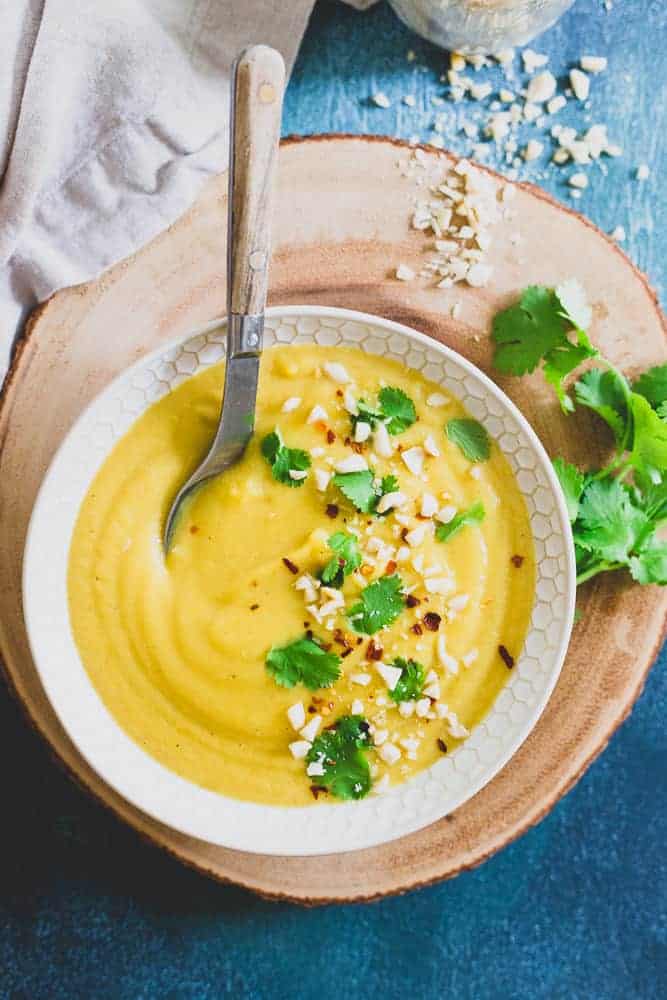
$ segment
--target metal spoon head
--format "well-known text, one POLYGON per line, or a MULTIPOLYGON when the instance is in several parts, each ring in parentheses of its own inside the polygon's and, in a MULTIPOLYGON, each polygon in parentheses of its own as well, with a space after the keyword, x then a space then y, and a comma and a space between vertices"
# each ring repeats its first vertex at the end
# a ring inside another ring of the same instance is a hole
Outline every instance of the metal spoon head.
POLYGON ((205 458, 176 494, 166 519, 163 537, 163 545, 166 555, 171 548, 179 515, 183 504, 201 484, 225 471, 237 463, 244 453, 254 433, 255 411, 263 330, 263 317, 233 317, 228 330, 228 346, 229 356, 226 364, 223 402, 216 435, 205 458))

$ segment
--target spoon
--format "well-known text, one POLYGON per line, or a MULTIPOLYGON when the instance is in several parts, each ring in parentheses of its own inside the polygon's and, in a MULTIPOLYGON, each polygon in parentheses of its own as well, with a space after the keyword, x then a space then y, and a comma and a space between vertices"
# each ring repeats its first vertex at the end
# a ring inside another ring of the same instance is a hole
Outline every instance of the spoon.
POLYGON ((258 45, 245 49, 235 61, 232 77, 231 96, 227 254, 227 338, 224 392, 219 422, 211 447, 201 463, 176 493, 165 523, 163 545, 167 554, 172 543, 178 516, 185 499, 204 482, 228 469, 241 458, 253 434, 260 358, 262 346, 270 251, 270 223, 272 196, 277 160, 285 70, 282 56, 269 46, 258 45))

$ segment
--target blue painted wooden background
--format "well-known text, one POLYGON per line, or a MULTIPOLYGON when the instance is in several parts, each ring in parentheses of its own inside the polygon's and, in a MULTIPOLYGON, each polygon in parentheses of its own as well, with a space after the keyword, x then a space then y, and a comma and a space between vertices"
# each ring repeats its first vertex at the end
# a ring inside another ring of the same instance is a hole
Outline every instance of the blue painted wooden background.
MULTIPOLYGON (((667 996, 667 735, 667 659, 663 653, 632 716, 579 784, 538 827, 479 869, 446 884, 376 904, 311 911, 263 902, 238 890, 216 886, 139 841, 65 778, 0 687, 0 997, 15 1000, 80 1000, 108 998, 188 1000, 377 997, 381 1000, 487 1000, 655 1000, 667 996)), ((667 207, 664 196, 667 15, 662 1, 616 0, 608 13, 600 0, 579 0, 564 19, 533 46, 550 54, 552 70, 562 77, 583 52, 608 55, 610 71, 593 81, 590 109, 565 114, 582 127, 585 116, 608 123, 611 137, 624 147, 624 156, 611 162, 607 177, 596 169, 578 206, 606 231, 624 225, 627 250, 661 291, 665 277, 667 207), (636 165, 646 162, 652 175, 644 184, 634 179, 636 165)), ((458 152, 469 152, 469 140, 454 130, 460 109, 432 104, 444 91, 438 79, 446 64, 445 55, 408 33, 384 4, 360 14, 330 1, 317 4, 286 99, 285 133, 340 131, 430 137, 436 111, 447 115, 446 143, 458 152), (389 110, 376 109, 367 98, 381 89, 393 100, 389 110), (416 94, 415 109, 399 103, 405 93, 416 94), (415 63, 405 62, 406 50, 416 51, 415 63)), ((541 161, 520 169, 565 200, 570 200, 564 180, 570 171, 549 170, 541 161)))

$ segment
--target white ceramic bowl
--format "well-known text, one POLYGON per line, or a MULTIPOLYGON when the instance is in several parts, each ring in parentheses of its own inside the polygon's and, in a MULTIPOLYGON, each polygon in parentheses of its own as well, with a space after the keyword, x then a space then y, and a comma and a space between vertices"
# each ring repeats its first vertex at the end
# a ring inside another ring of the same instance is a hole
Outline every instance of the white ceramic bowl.
POLYGON ((58 451, 40 489, 31 518, 24 557, 24 611, 34 661, 48 696, 65 730, 89 764, 120 794, 150 816, 184 833, 218 845, 250 852, 284 855, 309 855, 365 848, 409 834, 447 815, 480 790, 509 760, 534 727, 558 678, 572 627, 575 593, 575 568, 566 508, 552 466, 536 435, 510 400, 482 373, 453 351, 406 327, 372 316, 340 309, 296 306, 271 309, 267 315, 265 345, 303 343, 355 346, 368 353, 392 357, 445 387, 486 427, 511 464, 528 508, 535 545, 537 572, 535 598, 527 641, 506 686, 485 718, 462 745, 407 782, 383 794, 358 802, 287 808, 241 802, 198 787, 160 765, 123 732, 97 695, 81 662, 70 630, 66 582, 70 541, 80 505, 109 450, 143 411, 190 375, 224 358, 225 324, 214 323, 186 339, 162 347, 120 375, 81 415, 58 451))

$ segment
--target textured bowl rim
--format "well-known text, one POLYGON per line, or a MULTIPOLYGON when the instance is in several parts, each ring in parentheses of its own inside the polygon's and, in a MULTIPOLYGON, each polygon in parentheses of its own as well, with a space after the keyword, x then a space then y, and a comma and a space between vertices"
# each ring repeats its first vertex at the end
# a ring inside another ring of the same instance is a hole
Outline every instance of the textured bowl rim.
MULTIPOLYGON (((201 788, 172 772, 148 755, 123 731, 101 701, 82 664, 73 641, 68 612, 55 614, 36 599, 37 585, 44 573, 44 549, 53 533, 52 503, 64 457, 88 423, 137 373, 197 337, 225 328, 225 318, 217 319, 162 344, 116 376, 83 410, 58 448, 40 485, 28 526, 23 558, 23 606, 27 635, 36 670, 57 717, 86 762, 123 798, 152 818, 184 834, 218 846, 265 855, 307 856, 340 853, 373 847, 403 837, 437 821, 475 795, 505 766, 534 728, 556 684, 566 655, 574 617, 576 582, 574 554, 564 498, 550 460, 532 427, 507 395, 476 366, 444 344, 405 325, 354 310, 310 305, 290 305, 267 308, 267 319, 316 317, 375 326, 382 335, 396 334, 429 349, 464 372, 500 403, 531 447, 545 477, 563 529, 565 566, 565 612, 548 680, 515 739, 458 798, 434 811, 428 818, 401 822, 378 833, 368 823, 347 842, 299 839, 304 814, 358 813, 372 804, 376 813, 380 803, 411 787, 440 762, 379 798, 372 796, 362 802, 302 807, 266 806, 228 798, 201 788), (67 655, 65 671, 75 669, 83 705, 75 710, 69 685, 64 685, 60 663, 52 655, 53 630, 66 634, 67 655), (267 811, 280 817, 302 817, 279 843, 256 831, 263 829, 267 811), (240 835, 235 825, 214 826, 210 819, 222 802, 245 820, 246 835, 240 835), (100 745, 98 724, 102 726, 114 745, 100 745), (88 712, 95 723, 85 726, 88 712), (117 755, 124 757, 118 770, 117 755)), ((86 490, 117 440, 126 432, 126 427, 100 454, 99 460, 87 477, 86 490)), ((80 502, 76 505, 66 537, 67 554, 80 502)), ((128 426, 139 417, 134 414, 128 426)))

